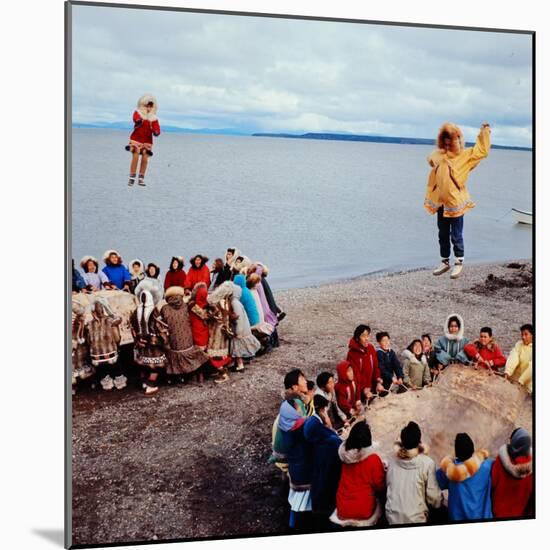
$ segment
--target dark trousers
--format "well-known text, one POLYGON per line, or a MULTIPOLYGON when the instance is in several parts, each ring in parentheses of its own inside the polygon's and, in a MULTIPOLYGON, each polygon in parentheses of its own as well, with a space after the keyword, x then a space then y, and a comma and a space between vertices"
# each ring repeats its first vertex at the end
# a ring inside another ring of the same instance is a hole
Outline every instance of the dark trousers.
POLYGON ((451 241, 453 246, 453 250, 455 258, 464 258, 464 242, 463 235, 464 217, 462 216, 454 218, 447 218, 443 216, 443 207, 440 207, 437 213, 438 234, 441 258, 446 259, 450 258, 451 250, 451 241))

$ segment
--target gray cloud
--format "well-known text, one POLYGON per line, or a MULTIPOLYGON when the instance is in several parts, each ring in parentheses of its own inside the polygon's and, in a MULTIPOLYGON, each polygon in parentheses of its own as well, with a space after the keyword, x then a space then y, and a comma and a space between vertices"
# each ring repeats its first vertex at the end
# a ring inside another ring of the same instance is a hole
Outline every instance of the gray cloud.
POLYGON ((73 120, 81 122, 128 120, 138 96, 148 91, 158 96, 161 123, 188 127, 235 128, 262 131, 339 131, 432 137, 443 120, 451 120, 464 127, 467 139, 473 139, 481 122, 486 120, 492 123, 495 143, 530 146, 532 142, 531 36, 523 34, 467 31, 236 16, 85 6, 73 6, 73 120))

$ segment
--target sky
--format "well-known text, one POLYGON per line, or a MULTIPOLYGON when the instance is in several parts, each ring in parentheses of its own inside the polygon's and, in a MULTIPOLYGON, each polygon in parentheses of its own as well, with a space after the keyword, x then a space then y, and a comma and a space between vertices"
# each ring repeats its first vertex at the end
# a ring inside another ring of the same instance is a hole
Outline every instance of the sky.
POLYGON ((221 15, 92 6, 73 6, 73 123, 104 123, 130 121, 138 96, 150 92, 158 99, 160 124, 192 129, 231 129, 247 133, 260 132, 337 132, 404 137, 433 138, 442 123, 449 120, 461 126, 468 141, 474 140, 482 121, 491 123, 494 144, 532 147, 532 37, 527 34, 503 33, 272 18, 221 15))

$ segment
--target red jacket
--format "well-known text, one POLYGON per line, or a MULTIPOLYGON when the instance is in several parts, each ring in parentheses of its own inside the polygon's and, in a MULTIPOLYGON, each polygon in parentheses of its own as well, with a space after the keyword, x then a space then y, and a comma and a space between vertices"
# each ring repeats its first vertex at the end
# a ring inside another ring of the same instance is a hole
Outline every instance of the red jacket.
POLYGON ((169 270, 166 274, 164 284, 164 289, 174 286, 185 287, 186 279, 186 274, 183 268, 175 271, 169 270))
POLYGON ((211 282, 210 271, 206 263, 200 268, 198 269, 192 266, 189 269, 186 276, 185 288, 192 290, 196 283, 203 282, 209 287, 211 282))
POLYGON ((374 392, 376 387, 377 381, 381 376, 379 368, 377 354, 375 348, 369 343, 366 349, 358 343, 355 339, 351 338, 348 345, 349 349, 347 356, 347 360, 352 364, 354 372, 354 379, 358 387, 359 393, 362 394, 364 389, 367 388, 374 392))
POLYGON ((477 341, 468 344, 464 346, 464 351, 470 360, 475 360, 475 356, 479 353, 483 360, 488 360, 493 362, 492 369, 496 371, 499 367, 503 367, 506 363, 506 359, 496 343, 492 342, 487 346, 483 346, 477 341))
POLYGON ((160 126, 156 115, 153 120, 144 120, 140 112, 136 110, 133 114, 134 130, 129 139, 142 143, 146 143, 153 144, 153 136, 157 136, 160 135, 160 126))
POLYGON ((197 290, 194 301, 195 301, 195 305, 191 307, 189 316, 190 320, 193 340, 194 344, 198 346, 207 346, 209 338, 209 330, 206 321, 206 310, 208 291, 206 287, 199 287, 197 290))
POLYGON ((531 456, 521 456, 513 459, 509 456, 506 445, 503 445, 492 467, 491 474, 493 513, 494 518, 515 518, 524 517, 533 511, 529 507, 533 489, 532 460, 531 456))
POLYGON ((385 473, 382 461, 378 455, 370 451, 370 447, 366 449, 346 451, 343 443, 339 451, 340 457, 343 461, 340 480, 336 496, 336 502, 337 516, 341 519, 352 519, 361 520, 370 518, 374 513, 376 506, 376 494, 382 493, 385 487, 385 473))
POLYGON ((350 365, 350 362, 344 360, 337 365, 338 381, 335 385, 335 391, 338 407, 349 417, 351 414, 350 410, 355 407, 356 402, 360 400, 361 395, 355 381, 350 381, 347 376, 347 370, 350 365))

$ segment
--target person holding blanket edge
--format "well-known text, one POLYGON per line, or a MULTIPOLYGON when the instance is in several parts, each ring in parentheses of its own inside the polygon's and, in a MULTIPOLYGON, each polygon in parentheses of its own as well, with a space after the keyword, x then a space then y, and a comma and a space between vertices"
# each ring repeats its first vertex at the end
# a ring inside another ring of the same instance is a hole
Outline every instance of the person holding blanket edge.
POLYGON ((474 147, 464 148, 464 139, 461 129, 453 123, 444 123, 439 131, 436 143, 438 148, 429 155, 427 160, 432 168, 429 176, 424 204, 425 209, 431 214, 437 214, 438 232, 441 260, 441 264, 433 271, 433 275, 441 275, 450 269, 451 241, 454 249, 455 264, 451 273, 451 279, 459 278, 463 270, 464 254, 464 241, 463 236, 464 214, 476 206, 470 196, 466 185, 470 172, 478 165, 480 161, 488 156, 490 148, 490 125, 483 122, 474 147))

